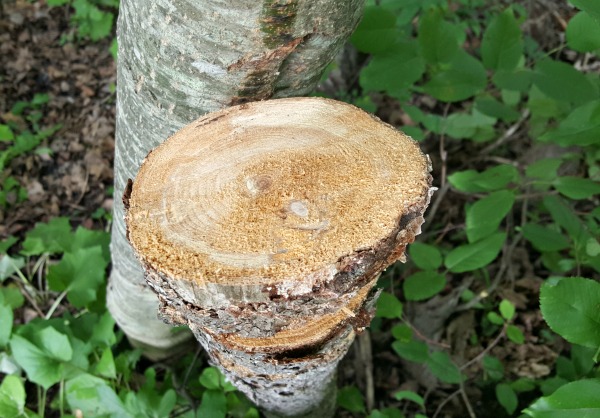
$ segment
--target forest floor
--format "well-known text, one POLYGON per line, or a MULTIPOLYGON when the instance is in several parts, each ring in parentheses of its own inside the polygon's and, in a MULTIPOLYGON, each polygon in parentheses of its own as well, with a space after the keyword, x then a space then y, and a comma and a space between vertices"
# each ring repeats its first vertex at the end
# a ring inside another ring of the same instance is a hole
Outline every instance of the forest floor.
MULTIPOLYGON (((72 224, 94 229, 109 230, 112 204, 112 162, 114 147, 116 65, 109 51, 110 40, 61 42, 65 38, 76 38, 64 8, 49 8, 41 3, 19 0, 4 4, 0 22, 0 123, 12 122, 26 129, 42 129, 60 126, 54 135, 43 141, 38 151, 15 156, 7 165, 1 178, 14 177, 28 198, 20 198, 18 188, 6 194, 7 209, 0 211, 0 239, 12 236, 21 237, 38 222, 45 222, 57 216, 69 217, 72 224), (19 116, 10 111, 21 102, 30 104, 19 116)), ((432 303, 406 304, 405 309, 419 315, 443 315, 440 329, 414 330, 433 337, 429 343, 449 349, 455 362, 467 366, 462 371, 468 378, 461 389, 441 384, 420 368, 408 366, 392 350, 391 322, 379 319, 370 332, 360 337, 341 365, 339 376, 340 386, 356 385, 366 397, 368 407, 393 406, 392 391, 402 389, 424 392, 433 417, 458 417, 467 415, 466 402, 479 417, 499 417, 508 416, 497 402, 493 387, 479 384, 484 373, 479 359, 484 355, 493 355, 503 363, 505 370, 516 378, 540 379, 551 375, 556 358, 567 347, 562 339, 550 336, 539 310, 539 289, 542 281, 525 246, 518 244, 508 256, 500 257, 487 268, 493 275, 503 271, 504 278, 496 291, 496 297, 511 301, 518 310, 513 323, 521 329, 525 337, 524 344, 511 344, 503 333, 488 334, 480 326, 480 312, 444 297, 434 299, 432 303), (434 411, 443 404, 443 410, 434 415, 434 411)), ((423 237, 442 236, 464 226, 460 213, 465 197, 436 182, 444 199, 434 197, 435 221, 425 225, 423 237), (430 230, 429 225, 444 226, 439 230, 430 230)), ((447 171, 459 167, 476 167, 485 159, 494 155, 473 155, 472 143, 455 142, 446 148, 447 160, 442 164, 437 142, 424 140, 422 147, 432 156, 435 179, 439 179, 442 165, 447 171)), ((398 126, 410 119, 395 101, 375 96, 381 118, 398 126)), ((518 164, 530 154, 526 140, 512 150, 513 159, 506 162, 518 164)), ((24 323, 40 315, 27 303, 14 321, 24 323)), ((533 392, 519 399, 523 406, 540 395, 533 392)), ((465 278, 450 283, 455 289, 470 284, 465 278)), ((484 283, 470 286, 475 293, 487 289, 484 283)), ((438 105, 423 99, 419 105, 430 108, 438 105)), ((558 25, 559 21, 552 19, 537 25, 558 25)), ((449 296, 453 290, 448 288, 444 295, 449 296)))

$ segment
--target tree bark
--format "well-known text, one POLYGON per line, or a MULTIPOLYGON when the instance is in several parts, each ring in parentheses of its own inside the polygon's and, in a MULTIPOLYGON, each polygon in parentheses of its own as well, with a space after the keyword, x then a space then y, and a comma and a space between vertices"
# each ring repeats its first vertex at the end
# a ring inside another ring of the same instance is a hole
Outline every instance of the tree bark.
MULTIPOLYGON (((243 0, 211 1, 171 0, 121 0, 118 24, 119 57, 118 64, 116 148, 115 155, 115 196, 122 196, 128 178, 134 178, 142 160, 150 150, 170 135, 200 115, 232 105, 256 100, 305 94, 311 91, 327 64, 331 61, 359 21, 364 0, 265 0, 257 2, 243 0)), ((118 324, 133 342, 144 347, 148 356, 157 358, 171 354, 174 347, 189 336, 186 332, 176 332, 156 319, 157 299, 146 286, 140 266, 126 241, 123 206, 119 199, 115 199, 114 220, 111 241, 113 264, 107 295, 107 305, 118 324)))
POLYGON ((212 360, 241 391, 273 416, 324 417, 333 414, 336 367, 356 335, 370 323, 377 292, 372 289, 381 270, 404 256, 405 248, 419 232, 431 192, 430 162, 413 140, 352 105, 325 99, 295 98, 249 103, 212 113, 186 126, 149 154, 130 190, 124 195, 128 238, 145 268, 147 281, 159 297, 161 315, 167 322, 189 326, 212 360))

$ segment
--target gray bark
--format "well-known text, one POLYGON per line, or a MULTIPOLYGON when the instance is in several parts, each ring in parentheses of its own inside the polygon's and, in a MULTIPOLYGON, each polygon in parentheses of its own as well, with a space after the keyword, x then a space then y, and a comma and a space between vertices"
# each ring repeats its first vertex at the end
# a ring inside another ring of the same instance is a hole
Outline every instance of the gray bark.
POLYGON ((118 61, 117 122, 115 161, 115 203, 112 242, 113 267, 107 294, 107 304, 116 321, 132 341, 146 348, 146 353, 157 358, 171 353, 174 347, 189 337, 188 332, 175 332, 156 318, 157 298, 145 284, 141 268, 125 238, 124 213, 121 199, 128 178, 134 178, 141 162, 149 151, 176 131, 202 114, 247 101, 306 94, 312 90, 327 64, 331 61, 359 21, 364 0, 267 0, 256 2, 244 0, 211 1, 171 0, 122 0, 118 24, 119 57, 118 61))

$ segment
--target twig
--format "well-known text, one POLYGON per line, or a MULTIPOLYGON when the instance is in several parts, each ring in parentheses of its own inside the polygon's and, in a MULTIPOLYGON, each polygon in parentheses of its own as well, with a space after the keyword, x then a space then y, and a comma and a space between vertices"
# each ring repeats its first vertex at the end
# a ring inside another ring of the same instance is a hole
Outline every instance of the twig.
POLYGON ((435 194, 435 199, 433 203, 430 207, 427 214, 426 220, 426 224, 429 224, 435 217, 435 215, 445 195, 448 191, 450 187, 449 183, 445 182, 435 194))
POLYGON ((364 367, 365 379, 366 404, 367 412, 369 412, 373 409, 375 400, 374 385, 373 373, 372 352, 370 334, 368 330, 366 330, 357 337, 358 343, 360 359, 364 367))
POLYGON ((500 146, 514 135, 514 133, 518 130, 525 120, 527 120, 530 114, 529 109, 525 109, 522 113, 520 119, 508 128, 502 136, 497 140, 493 143, 484 148, 481 152, 483 154, 487 154, 500 146))
POLYGON ((462 381, 460 383, 460 392, 461 396, 469 414, 469 418, 476 418, 476 416, 469 400, 464 389, 464 385, 462 381))
MULTIPOLYGON (((441 178, 440 182, 442 189, 446 185, 447 163, 447 152, 445 149, 445 131, 444 129, 440 135, 439 148, 440 158, 442 163, 441 170, 441 178)), ((444 109, 443 116, 443 120, 447 119, 448 112, 450 105, 448 102, 444 109)))
POLYGON ((432 418, 437 418, 442 409, 450 400, 462 392, 460 391, 462 390, 458 389, 447 397, 446 399, 439 404, 432 418))
POLYGON ((483 350, 476 356, 458 368, 462 371, 467 368, 471 365, 483 358, 483 356, 493 349, 500 341, 505 334, 507 326, 507 324, 505 321, 503 328, 495 339, 483 350))
POLYGON ((418 337, 422 340, 426 342, 427 344, 437 346, 446 349, 450 349, 451 347, 450 345, 446 344, 436 341, 430 339, 424 335, 413 325, 410 322, 406 321, 405 322, 417 336, 418 337))

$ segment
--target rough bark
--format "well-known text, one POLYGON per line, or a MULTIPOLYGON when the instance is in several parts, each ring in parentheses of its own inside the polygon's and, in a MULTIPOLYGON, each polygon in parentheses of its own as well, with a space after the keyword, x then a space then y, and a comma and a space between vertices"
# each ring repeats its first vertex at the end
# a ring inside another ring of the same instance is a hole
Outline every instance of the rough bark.
MULTIPOLYGON (((274 97, 301 95, 311 91, 324 69, 354 29, 360 18, 364 0, 265 0, 261 2, 238 0, 217 1, 165 0, 121 0, 118 26, 119 55, 118 64, 116 150, 115 155, 115 196, 122 196, 128 178, 135 178, 139 165, 149 151, 177 130, 201 115, 234 104, 274 97)), ((176 332, 156 319, 156 298, 144 283, 142 271, 126 240, 121 199, 115 199, 114 221, 111 241, 113 265, 107 298, 108 307, 119 325, 131 340, 145 347, 148 355, 158 357, 172 354, 172 348, 188 336, 186 332, 176 332)))
POLYGON ((147 282, 159 296, 161 316, 169 323, 189 326, 210 357, 239 389, 273 416, 324 417, 332 413, 335 368, 356 335, 369 325, 377 292, 373 289, 380 271, 403 256, 406 247, 419 232, 431 191, 430 161, 410 138, 353 106, 325 99, 297 98, 250 103, 211 114, 188 125, 149 154, 131 188, 124 196, 128 238, 145 268, 147 282))

